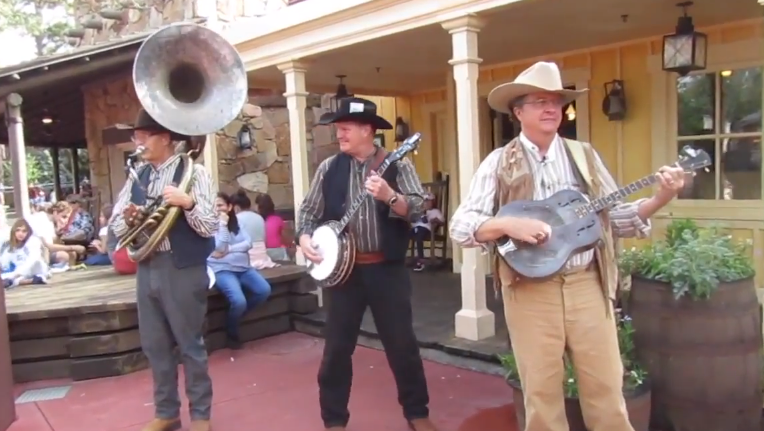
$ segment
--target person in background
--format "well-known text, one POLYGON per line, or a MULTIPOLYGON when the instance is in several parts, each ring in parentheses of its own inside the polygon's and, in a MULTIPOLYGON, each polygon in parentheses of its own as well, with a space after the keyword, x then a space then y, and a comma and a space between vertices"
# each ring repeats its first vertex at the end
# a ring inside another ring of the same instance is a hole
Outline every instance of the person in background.
POLYGON ((0 266, 2 270, 2 280, 5 288, 28 284, 45 284, 49 275, 49 269, 43 257, 43 243, 38 237, 34 235, 31 227, 25 219, 17 219, 12 226, 9 240, 0 246, 0 266))
POLYGON ((34 206, 38 211, 32 214, 27 220, 29 223, 35 236, 41 240, 47 252, 46 258, 52 272, 60 272, 68 270, 70 260, 74 260, 75 256, 84 254, 86 251, 85 247, 81 245, 67 245, 59 243, 56 228, 57 224, 65 224, 72 210, 67 202, 58 202, 49 206, 44 205, 34 206))
POLYGON ((245 190, 240 189, 230 197, 231 199, 239 225, 242 230, 247 233, 252 241, 252 246, 249 251, 250 265, 257 270, 276 267, 280 265, 273 262, 267 252, 265 241, 265 223, 263 217, 259 214, 251 209, 251 201, 247 195, 245 190))
POLYGON ((99 218, 99 224, 101 228, 99 232, 99 238, 92 241, 89 247, 94 253, 87 257, 84 262, 86 265, 101 266, 112 264, 112 256, 118 240, 108 226, 108 221, 111 217, 113 212, 113 205, 105 205, 102 209, 99 218))
POLYGON ((266 301, 271 292, 271 285, 250 265, 248 252, 252 244, 251 240, 246 232, 240 226, 235 212, 232 198, 226 194, 221 192, 218 196, 215 203, 219 216, 220 223, 215 238, 215 250, 208 260, 208 265, 215 274, 217 289, 227 298, 229 305, 226 328, 227 339, 226 346, 232 349, 240 349, 242 345, 239 330, 239 320, 247 311, 266 301))
POLYGON ((432 232, 436 229, 438 225, 444 223, 445 219, 441 211, 437 208, 434 194, 428 193, 425 197, 425 214, 412 225, 412 229, 413 239, 415 243, 417 255, 417 262, 414 271, 420 272, 425 269, 424 246, 424 242, 432 239, 432 232))
MULTIPOLYGON (((95 231, 95 224, 93 218, 83 207, 84 201, 79 195, 74 194, 67 197, 66 202, 69 204, 68 209, 68 214, 61 213, 59 219, 60 224, 57 231, 60 238, 63 242, 72 242, 85 243, 82 245, 87 245, 94 239, 95 231), (65 222, 62 216, 66 215, 65 222)), ((61 210, 67 210, 65 206, 61 210)))
POLYGON ((289 258, 283 237, 284 224, 284 220, 275 213, 275 207, 272 198, 267 194, 259 194, 255 201, 258 213, 262 216, 265 221, 265 244, 267 249, 267 253, 270 258, 275 261, 288 261, 289 258))

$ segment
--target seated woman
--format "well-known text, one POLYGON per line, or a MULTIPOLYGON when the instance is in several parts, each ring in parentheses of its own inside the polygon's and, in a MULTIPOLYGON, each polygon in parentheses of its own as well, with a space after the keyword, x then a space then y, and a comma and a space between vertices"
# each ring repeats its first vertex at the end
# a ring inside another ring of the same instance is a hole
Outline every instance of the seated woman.
POLYGON ((227 194, 220 192, 216 200, 216 207, 219 213, 220 223, 215 239, 216 248, 208 260, 208 265, 215 274, 217 288, 229 301, 230 306, 227 318, 226 330, 227 334, 227 346, 232 349, 241 349, 241 340, 239 332, 239 321, 245 312, 266 301, 270 294, 271 287, 258 271, 250 266, 248 251, 252 245, 249 236, 240 228, 233 207, 231 198, 227 194))
POLYGON ((249 251, 250 265, 256 269, 261 269, 277 267, 279 264, 273 262, 267 253, 265 242, 265 223, 262 216, 251 210, 251 201, 244 190, 240 188, 231 198, 240 228, 249 236, 252 241, 252 246, 249 251))
POLYGON ((12 226, 9 240, 0 246, 0 267, 2 267, 2 280, 5 288, 28 284, 45 284, 49 275, 49 269, 43 256, 43 245, 41 240, 33 234, 32 229, 28 222, 23 219, 18 219, 12 226))
POLYGON ((261 215, 265 222, 265 241, 268 254, 273 261, 290 261, 283 237, 283 233, 285 224, 283 219, 275 213, 275 207, 272 198, 267 194, 259 194, 256 199, 257 212, 261 215))
MULTIPOLYGON (((66 227, 70 220, 73 213, 71 205, 64 201, 60 201, 53 204, 48 210, 49 218, 53 226, 53 231, 49 231, 49 225, 45 229, 45 235, 41 237, 50 254, 49 258, 52 269, 57 272, 68 270, 69 264, 77 261, 80 256, 84 256, 86 252, 86 246, 82 244, 65 244, 61 234, 67 231, 66 227)), ((40 236, 36 229, 35 234, 40 236)))
POLYGON ((67 197, 66 201, 68 207, 61 206, 62 210, 69 212, 60 214, 61 223, 58 228, 57 232, 62 242, 66 244, 77 244, 85 246, 89 245, 94 238, 95 230, 95 224, 92 216, 83 207, 84 201, 80 196, 75 194, 67 197))
POLYGON ((112 263, 113 246, 110 252, 108 245, 116 239, 113 234, 109 232, 108 222, 112 215, 113 209, 112 205, 105 205, 102 209, 99 218, 99 225, 102 226, 99 232, 99 238, 92 241, 89 247, 93 253, 86 258, 84 262, 87 265, 100 266, 113 264, 112 263), (110 236, 112 240, 109 242, 110 236))

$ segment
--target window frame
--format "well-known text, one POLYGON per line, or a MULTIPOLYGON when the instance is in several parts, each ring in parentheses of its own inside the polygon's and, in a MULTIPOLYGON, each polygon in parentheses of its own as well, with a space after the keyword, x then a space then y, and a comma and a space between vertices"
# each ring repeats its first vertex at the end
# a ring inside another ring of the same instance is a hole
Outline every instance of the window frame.
MULTIPOLYGON (((745 138, 758 137, 764 150, 764 115, 762 115, 761 131, 752 132, 722 133, 718 131, 722 123, 723 112, 722 105, 722 93, 721 72, 727 70, 739 70, 757 68, 762 70, 762 78, 764 82, 764 62, 747 62, 748 66, 724 67, 716 67, 690 73, 686 76, 697 76, 715 74, 714 87, 714 116, 713 120, 714 128, 718 132, 712 134, 680 136, 678 132, 678 94, 676 84, 679 76, 674 75, 670 85, 672 93, 673 119, 672 127, 674 146, 674 158, 678 154, 679 148, 686 142, 706 140, 713 140, 715 147, 714 174, 715 195, 714 199, 676 199, 680 201, 729 202, 736 201, 754 203, 764 201, 764 165, 762 165, 760 176, 762 195, 759 199, 741 199, 723 200, 723 191, 720 186, 722 175, 721 147, 723 139, 745 138)), ((762 100, 761 109, 764 113, 764 84, 760 97, 762 100)))
MULTIPOLYGON (((651 154, 653 170, 657 171, 661 166, 674 163, 677 157, 678 142, 677 138, 677 97, 675 83, 676 74, 666 72, 662 70, 662 57, 659 49, 652 49, 647 59, 647 69, 650 78, 651 100, 651 154)), ((764 200, 708 200, 674 199, 670 204, 663 208, 655 216, 659 218, 690 217, 707 220, 741 220, 760 221, 764 220, 764 200), (733 217, 730 210, 734 211, 733 217)), ((707 67, 703 73, 718 72, 723 70, 753 67, 764 67, 764 38, 752 37, 747 39, 724 43, 713 43, 709 45, 707 67)))

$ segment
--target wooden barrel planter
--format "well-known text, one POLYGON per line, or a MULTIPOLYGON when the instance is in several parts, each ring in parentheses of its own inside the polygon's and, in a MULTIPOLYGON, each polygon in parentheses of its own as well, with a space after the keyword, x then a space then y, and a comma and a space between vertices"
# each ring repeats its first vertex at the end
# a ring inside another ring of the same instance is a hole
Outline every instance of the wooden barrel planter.
MULTIPOLYGON (((649 431, 650 412, 651 404, 651 393, 649 384, 645 384, 632 391, 624 391, 625 400, 630 422, 635 431, 649 431)), ((566 397, 565 402, 566 415, 569 426, 569 431, 588 431, 585 425, 579 399, 566 397)), ((512 389, 518 429, 520 431, 525 431, 525 410, 523 401, 524 397, 520 383, 508 379, 508 383, 512 389)))
POLYGON ((663 431, 728 431, 761 430, 762 416, 762 324, 753 278, 729 283, 721 283, 709 299, 675 298, 671 286, 666 283, 633 276, 629 303, 633 326, 635 330, 634 339, 637 355, 649 374, 652 385, 652 410, 651 427, 663 431))

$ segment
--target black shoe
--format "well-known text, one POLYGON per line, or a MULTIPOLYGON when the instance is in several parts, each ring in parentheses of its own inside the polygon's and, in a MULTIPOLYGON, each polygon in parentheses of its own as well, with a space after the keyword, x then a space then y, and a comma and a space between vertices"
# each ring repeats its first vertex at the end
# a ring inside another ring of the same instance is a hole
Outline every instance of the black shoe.
POLYGON ((226 340, 226 348, 233 350, 238 350, 242 349, 243 345, 240 340, 234 338, 228 337, 226 340))

